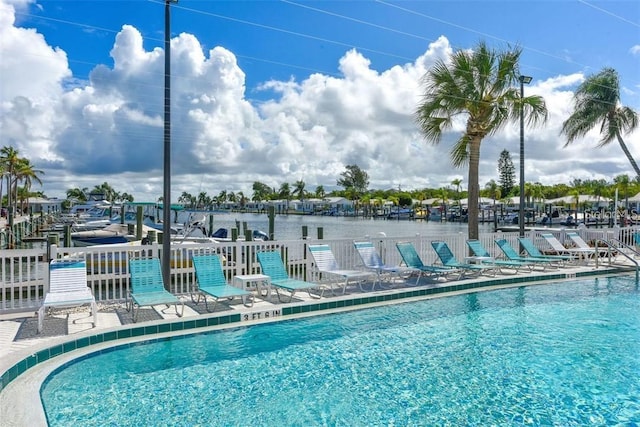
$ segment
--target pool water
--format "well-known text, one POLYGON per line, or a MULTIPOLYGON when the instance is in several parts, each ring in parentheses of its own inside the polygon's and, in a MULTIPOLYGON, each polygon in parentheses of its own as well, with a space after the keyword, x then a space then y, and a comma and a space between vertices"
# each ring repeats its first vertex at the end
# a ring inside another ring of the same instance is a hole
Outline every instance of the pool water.
POLYGON ((130 426, 153 425, 182 426, 298 426, 523 425, 640 425, 640 292, 635 280, 625 277, 593 279, 470 294, 169 339, 121 348, 72 362, 49 377, 40 391, 50 426, 130 426))

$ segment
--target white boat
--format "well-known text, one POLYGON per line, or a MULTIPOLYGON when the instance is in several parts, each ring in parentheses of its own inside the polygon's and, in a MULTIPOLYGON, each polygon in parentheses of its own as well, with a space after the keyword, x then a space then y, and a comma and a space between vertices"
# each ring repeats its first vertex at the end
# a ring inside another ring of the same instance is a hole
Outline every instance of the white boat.
MULTIPOLYGON (((127 243, 133 240, 137 240, 135 234, 129 234, 129 224, 111 224, 107 226, 99 229, 72 232, 70 237, 74 246, 78 247, 108 244, 116 244, 127 243)), ((148 227, 143 226, 143 235, 147 235, 149 230, 155 230, 148 227)))

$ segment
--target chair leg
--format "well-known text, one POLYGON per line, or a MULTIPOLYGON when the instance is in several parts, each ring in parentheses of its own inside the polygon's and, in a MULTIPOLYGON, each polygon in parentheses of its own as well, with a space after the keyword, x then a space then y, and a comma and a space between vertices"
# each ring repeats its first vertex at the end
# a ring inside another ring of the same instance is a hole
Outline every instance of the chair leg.
POLYGON ((218 299, 219 298, 215 298, 211 310, 209 310, 207 302, 207 298, 205 294, 204 299, 205 303, 205 307, 208 313, 209 312, 214 312, 215 310, 215 306, 217 305, 218 299))
POLYGON ((178 303, 175 304, 176 314, 179 317, 183 317, 184 313, 184 306, 185 306, 183 301, 180 301, 181 308, 181 312, 179 314, 178 311, 178 303))
POLYGON ((40 307, 38 311, 38 323, 37 332, 40 334, 43 328, 43 323, 45 315, 45 309, 44 305, 40 307))
POLYGON ((97 317, 98 313, 97 304, 95 301, 91 303, 91 308, 93 316, 93 327, 95 328, 97 325, 97 317))
POLYGON ((136 323, 137 321, 138 313, 140 308, 139 305, 137 309, 136 310, 136 305, 132 300, 131 305, 132 317, 133 323, 136 323))

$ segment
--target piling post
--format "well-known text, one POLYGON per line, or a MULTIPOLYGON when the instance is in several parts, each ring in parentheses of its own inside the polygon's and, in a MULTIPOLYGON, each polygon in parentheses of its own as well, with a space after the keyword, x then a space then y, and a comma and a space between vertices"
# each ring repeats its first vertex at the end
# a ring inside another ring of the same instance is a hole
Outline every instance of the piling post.
POLYGON ((317 230, 317 238, 320 240, 324 239, 323 238, 323 231, 324 231, 323 227, 318 227, 317 230))
POLYGON ((136 219, 136 240, 141 240, 142 238, 143 226, 143 207, 141 206, 137 206, 136 219))
POLYGON ((275 227, 275 207, 273 206, 269 206, 268 209, 268 213, 269 227, 268 232, 269 236, 269 240, 275 240, 275 235, 274 231, 275 227))
POLYGON ((72 246, 71 241, 71 226, 69 225, 65 225, 64 228, 64 247, 68 247, 67 248, 72 246))
POLYGON ((231 231, 231 238, 232 242, 236 242, 238 237, 238 228, 232 228, 231 231))
POLYGON ((304 225, 302 227, 302 239, 305 240, 308 238, 308 226, 304 225))
POLYGON ((245 228, 244 233, 245 237, 245 241, 248 241, 246 242, 252 241, 252 230, 248 229, 245 228))

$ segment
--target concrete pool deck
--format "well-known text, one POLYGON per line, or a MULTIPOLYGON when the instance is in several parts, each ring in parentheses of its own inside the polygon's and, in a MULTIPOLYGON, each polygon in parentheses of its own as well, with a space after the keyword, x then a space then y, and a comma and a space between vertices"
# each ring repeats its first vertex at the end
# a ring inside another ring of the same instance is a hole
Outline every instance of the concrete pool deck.
MULTIPOLYGON (((593 265, 571 266, 548 270, 513 274, 501 274, 446 281, 423 277, 417 287, 415 277, 402 282, 398 281, 390 283, 382 290, 363 292, 356 286, 350 286, 345 295, 334 296, 328 291, 319 299, 312 298, 305 292, 298 292, 291 303, 281 303, 275 295, 270 300, 263 296, 255 298, 254 307, 245 307, 240 300, 219 302, 214 313, 207 313, 203 303, 195 305, 188 295, 181 297, 185 303, 184 317, 178 318, 172 308, 163 314, 161 307, 141 309, 137 323, 132 323, 131 314, 125 310, 124 303, 99 303, 98 325, 93 327, 88 307, 55 311, 46 317, 42 334, 36 334, 37 316, 35 312, 0 315, 0 372, 3 376, 0 393, 0 413, 5 426, 47 426, 39 395, 40 386, 50 373, 62 365, 78 357, 118 345, 180 334, 188 334, 220 329, 341 311, 484 290, 546 283, 551 281, 618 274, 635 270, 629 262, 614 266, 601 265, 597 268, 593 265)), ((364 289, 370 289, 371 284, 365 284, 364 289)))

